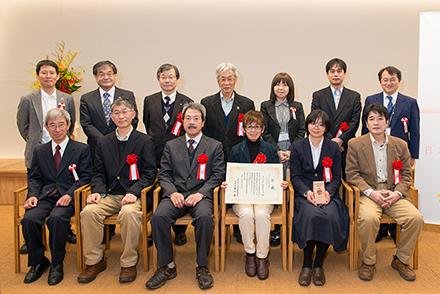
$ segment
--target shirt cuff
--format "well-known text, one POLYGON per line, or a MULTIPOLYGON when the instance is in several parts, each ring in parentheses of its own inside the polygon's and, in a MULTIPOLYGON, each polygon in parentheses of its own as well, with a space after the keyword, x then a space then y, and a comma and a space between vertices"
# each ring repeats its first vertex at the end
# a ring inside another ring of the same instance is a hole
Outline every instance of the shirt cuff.
POLYGON ((399 191, 394 191, 400 195, 400 198, 404 198, 401 192, 399 191))
POLYGON ((370 195, 373 191, 373 189, 369 188, 363 191, 364 195, 367 195, 365 196, 370 197, 370 195))

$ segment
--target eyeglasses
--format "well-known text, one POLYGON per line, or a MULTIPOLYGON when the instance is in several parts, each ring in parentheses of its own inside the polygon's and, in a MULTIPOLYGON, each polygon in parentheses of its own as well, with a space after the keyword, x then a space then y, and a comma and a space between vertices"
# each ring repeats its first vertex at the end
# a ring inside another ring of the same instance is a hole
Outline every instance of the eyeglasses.
POLYGON ((223 78, 219 79, 219 82, 223 84, 224 83, 229 82, 227 83, 231 83, 235 81, 235 78, 231 77, 227 77, 229 78, 223 78))
POLYGON ((100 78, 108 77, 112 77, 114 74, 113 72, 108 72, 106 73, 100 72, 96 75, 100 78))
POLYGON ((256 130, 258 131, 262 129, 262 127, 258 125, 254 125, 256 126, 245 126, 245 129, 249 131, 252 130, 256 130))
POLYGON ((121 111, 114 111, 113 110, 112 115, 116 116, 120 116, 121 114, 125 116, 129 113, 133 111, 131 110, 125 109, 121 111))
POLYGON ((321 123, 317 123, 313 122, 309 124, 314 128, 316 127, 320 128, 324 128, 325 126, 325 125, 321 123))
POLYGON ((57 124, 53 123, 50 123, 47 127, 51 130, 56 130, 58 128, 61 130, 65 129, 67 125, 65 124, 67 123, 61 123, 57 124))
POLYGON ((160 80, 173 80, 177 77, 173 75, 168 76, 162 75, 160 76, 160 80))

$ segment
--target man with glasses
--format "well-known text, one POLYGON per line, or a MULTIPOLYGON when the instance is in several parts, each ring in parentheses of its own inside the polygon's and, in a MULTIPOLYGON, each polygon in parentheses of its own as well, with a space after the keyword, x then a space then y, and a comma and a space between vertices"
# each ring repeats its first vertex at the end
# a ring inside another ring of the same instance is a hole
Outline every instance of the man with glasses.
MULTIPOLYGON (((120 259, 121 269, 119 279, 120 283, 135 281, 137 275, 136 266, 138 258, 137 248, 139 240, 142 219, 141 202, 141 190, 153 184, 157 174, 156 157, 154 153, 154 146, 152 137, 134 130, 131 122, 136 116, 133 103, 129 99, 119 98, 113 102, 111 110, 111 118, 117 127, 115 131, 106 135, 97 142, 94 167, 91 177, 91 194, 87 198, 87 205, 81 213, 81 226, 84 237, 83 248, 85 260, 87 267, 78 277, 79 283, 87 283, 93 281, 100 272, 106 269, 106 261, 103 256, 103 247, 101 243, 104 230, 104 218, 119 212, 118 221, 120 225, 121 236, 124 249, 120 259)), ((147 206, 152 208, 152 199, 147 199, 147 206)))

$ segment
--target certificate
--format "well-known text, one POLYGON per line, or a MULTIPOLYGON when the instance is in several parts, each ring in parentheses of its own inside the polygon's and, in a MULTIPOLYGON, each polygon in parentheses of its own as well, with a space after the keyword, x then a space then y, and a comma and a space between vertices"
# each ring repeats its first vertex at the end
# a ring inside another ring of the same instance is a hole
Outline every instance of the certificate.
POLYGON ((228 186, 225 192, 225 203, 242 204, 282 204, 283 194, 283 190, 281 186, 283 179, 283 168, 282 164, 255 164, 233 163, 227 163, 226 180, 228 186))

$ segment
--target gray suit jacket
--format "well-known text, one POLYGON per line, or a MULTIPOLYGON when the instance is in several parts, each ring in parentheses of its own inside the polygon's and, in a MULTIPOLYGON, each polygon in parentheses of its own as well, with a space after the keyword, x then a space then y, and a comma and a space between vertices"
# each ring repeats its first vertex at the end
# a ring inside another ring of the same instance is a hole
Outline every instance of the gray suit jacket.
POLYGON ((167 142, 165 146, 158 177, 159 184, 163 189, 163 196, 176 192, 182 193, 185 198, 190 195, 199 192, 212 200, 213 189, 221 184, 225 177, 225 165, 223 156, 222 145, 221 143, 203 134, 201 139, 195 150, 194 158, 190 166, 188 150, 186 146, 186 137, 182 136, 167 142), (208 160, 206 164, 206 180, 197 179, 197 175, 199 167, 198 158, 201 153, 208 155, 208 160))
MULTIPOLYGON (((43 130, 44 120, 42 108, 41 93, 40 89, 21 97, 18 107, 17 118, 17 126, 21 135, 26 142, 25 151, 25 164, 27 168, 30 168, 32 163, 33 151, 35 147, 41 144, 43 130)), ((70 136, 74 130, 75 124, 75 108, 72 96, 57 90, 56 89, 57 105, 62 101, 65 105, 65 110, 70 114, 71 120, 71 125, 68 134, 70 136)))

